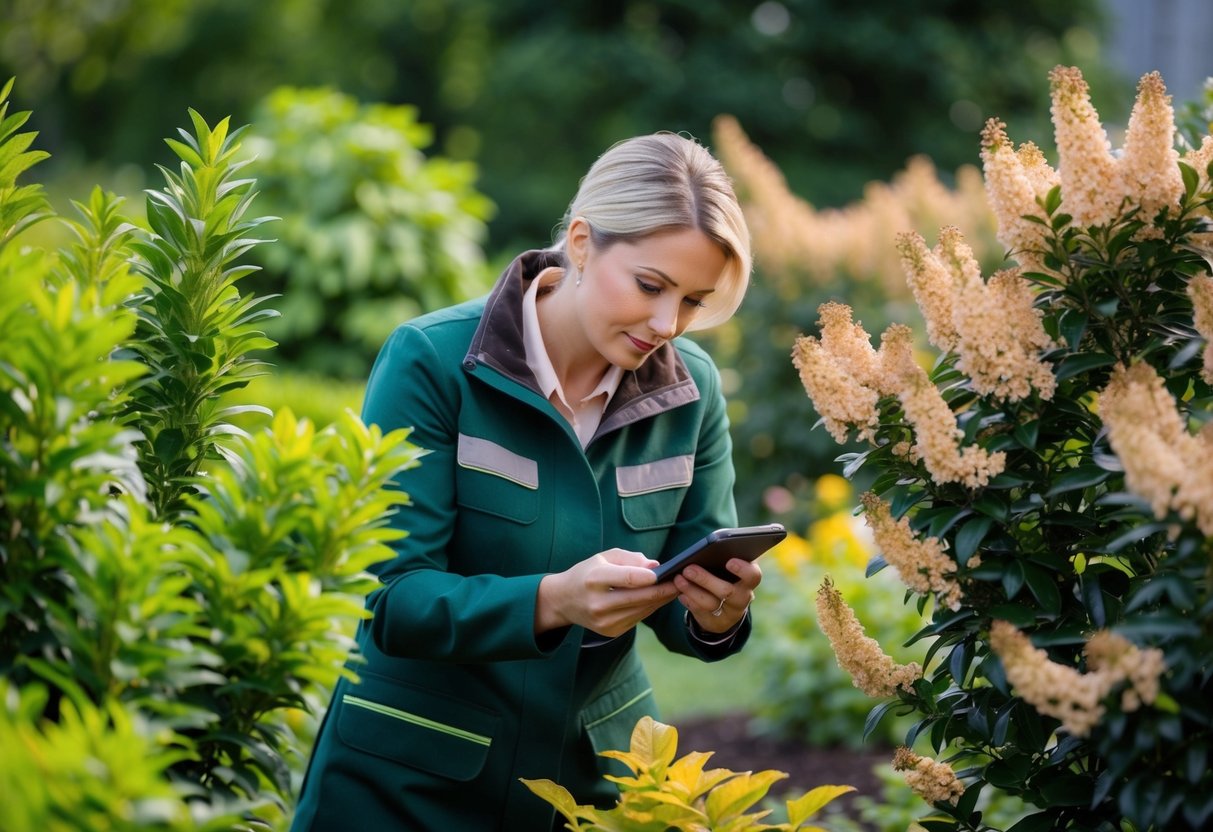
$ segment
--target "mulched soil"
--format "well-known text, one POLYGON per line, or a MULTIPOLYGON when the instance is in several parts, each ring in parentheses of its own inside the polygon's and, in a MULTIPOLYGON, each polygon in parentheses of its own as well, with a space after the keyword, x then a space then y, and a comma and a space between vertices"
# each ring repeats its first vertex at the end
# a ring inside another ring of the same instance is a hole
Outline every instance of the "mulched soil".
POLYGON ((892 756, 892 749, 868 748, 857 750, 846 748, 813 748, 796 741, 755 734, 748 729, 749 719, 746 714, 727 714, 722 716, 694 717, 677 721, 679 756, 692 751, 714 751, 709 765, 739 771, 759 771, 773 769, 788 773, 790 777, 777 783, 778 791, 798 795, 820 785, 852 785, 857 791, 838 798, 839 807, 845 809, 856 796, 866 795, 879 800, 881 783, 873 772, 874 766, 890 763, 892 756))

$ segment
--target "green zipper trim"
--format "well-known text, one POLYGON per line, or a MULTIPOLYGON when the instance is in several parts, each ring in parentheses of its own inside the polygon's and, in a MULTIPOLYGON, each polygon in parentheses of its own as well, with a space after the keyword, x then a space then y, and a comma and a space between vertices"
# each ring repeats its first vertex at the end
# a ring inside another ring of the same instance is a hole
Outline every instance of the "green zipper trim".
POLYGON ((412 724, 473 742, 488 747, 492 738, 450 726, 358 697, 346 693, 343 697, 343 702, 352 706, 359 707, 412 724))
POLYGON ((611 719, 652 693, 652 688, 649 687, 610 713, 593 721, 585 726, 586 730, 591 729, 602 723, 611 719))

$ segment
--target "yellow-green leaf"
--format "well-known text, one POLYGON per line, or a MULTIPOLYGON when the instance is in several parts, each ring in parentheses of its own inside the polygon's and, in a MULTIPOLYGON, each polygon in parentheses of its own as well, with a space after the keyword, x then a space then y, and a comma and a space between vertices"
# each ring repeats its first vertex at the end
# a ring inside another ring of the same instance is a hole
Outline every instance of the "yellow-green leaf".
POLYGON ((830 802, 841 795, 855 790, 854 786, 838 785, 822 785, 811 790, 800 797, 787 802, 788 819, 794 828, 798 827, 830 802))
POLYGON ((752 774, 747 772, 739 774, 734 778, 719 785, 708 794, 706 802, 706 810, 709 817, 714 823, 726 820, 732 816, 742 812, 764 797, 771 786, 777 781, 788 777, 788 773, 772 770, 768 770, 752 774))
POLYGON ((577 803, 568 790, 548 779, 532 779, 520 778, 521 782, 529 788, 532 792, 552 805, 567 819, 573 820, 577 809, 577 803))

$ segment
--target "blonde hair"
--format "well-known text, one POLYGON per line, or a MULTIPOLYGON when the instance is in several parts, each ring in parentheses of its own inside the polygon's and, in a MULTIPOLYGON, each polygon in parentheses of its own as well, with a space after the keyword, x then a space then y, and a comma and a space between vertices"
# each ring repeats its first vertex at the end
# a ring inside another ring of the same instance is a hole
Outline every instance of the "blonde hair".
POLYGON ((564 233, 575 217, 583 217, 590 226, 593 245, 602 250, 616 243, 634 241, 659 232, 689 228, 700 230, 723 250, 728 261, 708 308, 689 325, 691 330, 704 329, 727 321, 739 306, 748 287, 752 261, 749 232, 731 182, 719 161, 697 141, 667 131, 620 141, 603 153, 587 172, 560 225, 560 236, 553 248, 564 252, 564 233))

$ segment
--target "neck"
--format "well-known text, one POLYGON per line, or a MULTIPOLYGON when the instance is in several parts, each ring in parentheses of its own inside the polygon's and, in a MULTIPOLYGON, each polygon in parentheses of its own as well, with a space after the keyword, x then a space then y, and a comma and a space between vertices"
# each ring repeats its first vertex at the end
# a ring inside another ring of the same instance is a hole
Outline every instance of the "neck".
POLYGON ((537 303, 537 312, 543 341, 554 370, 567 397, 574 400, 588 394, 597 385, 608 368, 608 363, 594 348, 587 337, 578 315, 575 295, 576 287, 568 281, 563 281, 537 303))

